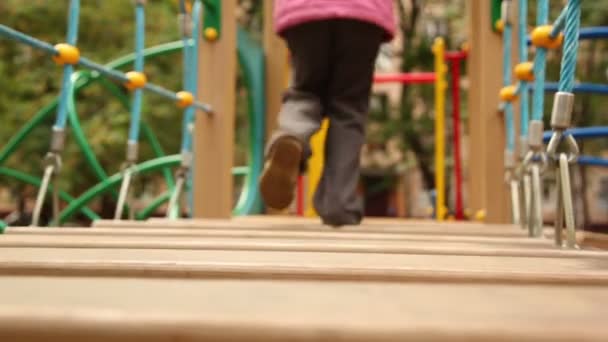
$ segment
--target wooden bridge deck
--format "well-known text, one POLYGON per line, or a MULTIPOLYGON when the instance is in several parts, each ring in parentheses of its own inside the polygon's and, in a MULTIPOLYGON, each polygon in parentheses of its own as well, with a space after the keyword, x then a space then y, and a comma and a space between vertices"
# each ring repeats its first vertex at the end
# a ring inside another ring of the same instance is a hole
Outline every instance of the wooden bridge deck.
MULTIPOLYGON (((428 221, 367 220, 364 226, 335 229, 320 226, 315 220, 284 218, 252 217, 225 221, 213 220, 125 222, 101 221, 88 228, 9 228, 0 240, 0 340, 25 341, 252 341, 401 341, 406 340, 449 341, 607 341, 608 333, 604 321, 608 311, 608 252, 584 243, 579 251, 553 247, 549 229, 544 238, 528 238, 520 228, 512 226, 487 226, 477 223, 440 224, 428 221)), ((579 234, 579 242, 586 242, 590 235, 579 234)))

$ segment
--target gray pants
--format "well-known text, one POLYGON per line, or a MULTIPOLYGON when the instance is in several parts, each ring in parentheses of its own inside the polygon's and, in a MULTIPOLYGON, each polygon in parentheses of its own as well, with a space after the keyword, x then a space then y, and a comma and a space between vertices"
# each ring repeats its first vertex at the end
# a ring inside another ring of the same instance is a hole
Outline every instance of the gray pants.
POLYGON ((363 215, 363 202, 357 195, 357 189, 360 173, 360 155, 362 146, 365 140, 365 126, 376 57, 384 36, 383 30, 375 25, 353 20, 327 20, 307 23, 289 29, 284 35, 291 53, 292 63, 294 72, 291 85, 284 95, 282 107, 278 117, 278 128, 269 142, 268 149, 279 136, 290 135, 301 141, 304 147, 303 166, 310 155, 309 139, 319 128, 323 118, 328 116, 330 123, 326 138, 324 168, 314 199, 314 207, 325 223, 335 225, 359 224, 363 215))

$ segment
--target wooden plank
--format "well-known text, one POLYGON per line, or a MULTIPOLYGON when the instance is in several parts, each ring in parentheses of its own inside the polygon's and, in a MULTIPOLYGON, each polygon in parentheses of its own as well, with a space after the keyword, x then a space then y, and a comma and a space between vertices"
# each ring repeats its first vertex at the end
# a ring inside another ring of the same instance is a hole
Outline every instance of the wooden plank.
POLYGON ((599 259, 475 256, 400 255, 382 254, 279 252, 262 252, 217 250, 213 251, 120 249, 121 250, 74 248, 6 248, 0 257, 0 275, 47 275, 108 277, 218 278, 252 279, 353 280, 393 282, 419 281, 434 282, 467 282, 573 284, 608 285, 608 259, 599 259))
POLYGON ((364 282, 243 281, 233 280, 215 281, 201 280, 85 278, 48 277, 4 277, 0 282, 0 339, 10 341, 147 341, 331 341, 514 341, 606 341, 608 337, 605 321, 608 310, 608 288, 583 286, 525 286, 470 284, 429 284, 425 283, 383 284, 364 282))
POLYGON ((153 229, 139 228, 124 228, 118 229, 104 228, 33 228, 7 228, 4 234, 19 235, 63 235, 108 236, 134 236, 212 238, 238 238, 245 239, 252 238, 275 239, 305 239, 329 241, 334 240, 386 241, 398 241, 455 242, 468 242, 488 244, 522 244, 540 246, 546 246, 552 243, 549 239, 533 239, 525 237, 509 237, 491 236, 487 237, 448 235, 395 234, 387 234, 362 232, 356 233, 339 231, 330 231, 318 232, 310 231, 250 230, 234 228, 220 229, 209 229, 157 228, 153 229))
POLYGON ((93 239, 88 236, 5 235, 0 238, 0 247, 44 247, 69 248, 146 249, 222 250, 245 251, 272 251, 354 253, 367 253, 441 255, 515 256, 525 257, 608 258, 608 253, 597 251, 579 251, 558 249, 548 245, 544 247, 524 244, 501 245, 491 244, 456 242, 443 243, 419 241, 375 241, 371 242, 361 241, 344 241, 340 240, 326 241, 319 241, 303 239, 236 239, 207 238, 203 239, 166 237, 122 236, 98 236, 93 239))
POLYGON ((193 216, 198 218, 207 217, 227 218, 231 216, 233 201, 233 179, 232 175, 234 140, 235 106, 236 100, 235 92, 236 66, 236 22, 235 18, 236 0, 217 1, 222 7, 221 37, 216 41, 212 42, 202 39, 199 54, 199 88, 198 97, 212 105, 215 112, 211 117, 200 113, 196 119, 194 135, 194 174, 194 197, 193 216))
POLYGON ((360 226, 346 226, 338 229, 334 229, 315 223, 309 223, 304 220, 298 221, 264 220, 257 221, 241 220, 196 220, 158 221, 141 222, 135 221, 97 221, 93 227, 114 228, 118 229, 127 228, 144 228, 148 229, 169 228, 210 229, 225 229, 270 230, 293 231, 309 231, 322 232, 335 231, 357 233, 415 234, 434 235, 454 235, 512 237, 520 237, 527 236, 526 232, 515 226, 454 225, 419 224, 405 221, 401 224, 367 224, 360 226))

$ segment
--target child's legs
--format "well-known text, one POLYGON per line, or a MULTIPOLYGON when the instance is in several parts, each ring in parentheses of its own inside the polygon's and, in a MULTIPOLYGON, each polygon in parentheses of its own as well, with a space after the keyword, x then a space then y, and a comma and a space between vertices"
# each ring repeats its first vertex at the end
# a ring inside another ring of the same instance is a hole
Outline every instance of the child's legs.
POLYGON ((326 223, 335 225, 358 224, 363 217, 363 204, 356 194, 360 173, 360 153, 365 140, 365 126, 373 77, 375 60, 383 37, 383 31, 376 26, 356 21, 335 21, 334 38, 331 54, 332 61, 327 100, 327 115, 330 121, 325 147, 324 171, 315 195, 315 208, 326 223))
POLYGON ((329 71, 329 50, 330 41, 329 24, 326 20, 304 24, 293 27, 286 32, 285 36, 291 55, 291 60, 293 67, 293 73, 290 87, 284 93, 282 107, 278 115, 278 127, 268 143, 267 151, 271 148, 276 139, 286 135, 293 136, 302 142, 304 150, 303 162, 310 156, 309 139, 320 127, 323 109, 323 96, 327 88, 327 79, 329 71))

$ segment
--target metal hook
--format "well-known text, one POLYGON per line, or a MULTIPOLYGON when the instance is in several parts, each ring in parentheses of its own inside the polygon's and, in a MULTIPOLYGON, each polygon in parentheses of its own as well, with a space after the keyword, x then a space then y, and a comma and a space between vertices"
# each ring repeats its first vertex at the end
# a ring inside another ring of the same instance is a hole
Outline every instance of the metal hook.
MULTIPOLYGON (((123 178, 120 189, 119 196, 115 212, 114 220, 121 220, 123 215, 123 210, 129 194, 129 189, 131 181, 133 174, 132 166, 129 165, 124 169, 123 178)), ((129 218, 133 218, 133 208, 130 208, 131 213, 129 218)))
POLYGON ((529 235, 532 237, 540 237, 542 234, 542 226, 543 222, 542 217, 542 186, 540 178, 540 169, 539 165, 535 163, 531 167, 531 195, 530 208, 528 211, 528 221, 529 235))
POLYGON ((562 196, 563 216, 565 221, 567 242, 566 243, 568 248, 577 248, 576 239, 576 234, 574 212, 569 168, 570 168, 568 154, 562 153, 559 157, 559 175, 561 186, 561 194, 557 194, 562 196))

